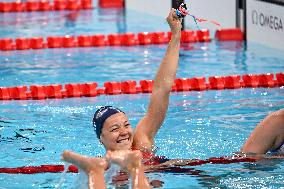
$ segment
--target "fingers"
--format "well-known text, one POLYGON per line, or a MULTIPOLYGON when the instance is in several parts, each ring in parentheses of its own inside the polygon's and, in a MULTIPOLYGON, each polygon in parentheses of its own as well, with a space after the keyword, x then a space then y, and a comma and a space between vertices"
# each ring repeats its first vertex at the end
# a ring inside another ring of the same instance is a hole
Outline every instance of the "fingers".
POLYGON ((173 9, 171 11, 172 18, 176 19, 180 19, 179 18, 176 13, 176 11, 177 10, 173 9))
POLYGON ((120 160, 124 157, 127 152, 126 150, 120 150, 116 151, 107 151, 106 156, 107 161, 110 162, 115 162, 120 160))
POLYGON ((176 9, 172 8, 169 13, 168 16, 168 18, 172 17, 172 16, 175 11, 175 10, 176 9))
POLYGON ((112 151, 107 151, 106 156, 105 154, 105 158, 108 164, 113 163, 111 162, 116 162, 116 161, 119 157, 120 156, 116 153, 118 152, 112 151))
POLYGON ((178 19, 179 21, 179 18, 176 13, 176 9, 172 8, 170 12, 169 13, 168 18, 172 18, 170 19, 174 20, 178 19))
POLYGON ((85 157, 79 154, 75 153, 71 151, 66 151, 68 150, 64 151, 62 155, 62 159, 67 162, 70 163, 77 165, 78 165, 78 162, 83 159, 85 159, 85 157))
POLYGON ((106 160, 110 163, 114 163, 118 164, 122 166, 124 166, 129 163, 131 163, 128 161, 135 161, 140 160, 142 159, 142 155, 140 151, 138 150, 133 151, 125 150, 121 150, 117 151, 111 151, 113 152, 108 151, 106 154, 106 160))
POLYGON ((69 151, 66 150, 65 149, 61 155, 61 160, 65 160, 66 156, 66 153, 67 155, 69 151))
POLYGON ((61 159, 67 162, 69 162, 72 156, 73 152, 66 150, 62 153, 61 159))
POLYGON ((63 160, 67 162, 75 165, 79 167, 84 170, 87 170, 89 157, 82 155, 79 154, 71 151, 64 151, 62 155, 63 160))
POLYGON ((172 20, 170 19, 174 17, 172 16, 174 11, 176 10, 172 8, 169 13, 166 19, 167 21, 172 20))

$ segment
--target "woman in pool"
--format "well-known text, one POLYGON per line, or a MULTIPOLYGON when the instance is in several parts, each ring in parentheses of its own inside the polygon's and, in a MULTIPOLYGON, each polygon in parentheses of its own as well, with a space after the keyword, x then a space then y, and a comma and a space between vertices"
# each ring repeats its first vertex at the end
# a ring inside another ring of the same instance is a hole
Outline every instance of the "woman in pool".
POLYGON ((167 50, 158 70, 154 82, 148 110, 144 116, 137 125, 135 130, 133 130, 129 123, 127 115, 122 111, 116 108, 109 106, 102 107, 95 112, 93 120, 95 130, 98 138, 107 151, 124 150, 129 150, 134 149, 141 150, 144 152, 151 152, 154 144, 154 137, 164 121, 168 107, 169 97, 174 81, 178 65, 181 33, 181 20, 176 16, 174 8, 172 9, 167 17, 167 21, 170 27, 172 35, 167 50))
MULTIPOLYGON (((148 110, 145 115, 140 121, 134 131, 132 128, 125 113, 117 108, 109 106, 102 107, 95 112, 93 120, 94 127, 98 138, 105 148, 107 152, 106 155, 106 159, 114 159, 107 156, 109 156, 117 151, 124 152, 119 154, 127 159, 132 150, 140 150, 142 153, 144 164, 151 165, 158 164, 166 160, 157 157, 154 161, 153 147, 154 145, 154 138, 162 124, 165 118, 168 107, 169 97, 174 81, 178 65, 181 33, 181 21, 175 12, 175 9, 172 9, 167 17, 167 21, 171 30, 171 39, 163 59, 157 72, 154 82, 148 110)), ((90 159, 66 150, 63 154, 63 160, 73 163, 81 168, 90 176, 90 169, 85 167, 86 165, 90 165, 90 159)), ((99 158, 92 158, 94 165, 101 165, 100 171, 107 168, 106 160, 99 158)), ((135 175, 140 175, 138 180, 143 180, 143 175, 139 174, 135 175)), ((99 178, 103 178, 101 173, 99 178)), ((101 183, 105 183, 103 179, 101 183)), ((116 163, 117 158, 114 158, 116 163)), ((142 169, 141 167, 135 170, 142 169)))
MULTIPOLYGON (((169 164, 182 165, 187 163, 192 160, 173 160, 169 161, 165 159, 154 156, 153 152, 154 138, 162 124, 165 118, 168 106, 170 93, 175 77, 178 64, 181 32, 181 22, 175 13, 173 8, 166 19, 171 29, 172 35, 165 55, 162 61, 159 69, 156 75, 148 109, 145 115, 138 124, 134 132, 130 125, 127 117, 124 112, 116 108, 109 106, 101 107, 94 115, 93 121, 95 130, 98 138, 105 148, 108 154, 123 150, 127 154, 131 153, 131 150, 140 150, 142 153, 144 165, 164 165, 169 164)), ((63 159, 74 164, 79 166, 89 174, 90 172, 84 166, 89 165, 89 163, 84 164, 85 161, 90 162, 86 157, 67 151, 63 152, 63 159)), ((257 143, 252 145, 254 138, 248 140, 241 151, 246 152, 251 152, 260 153, 275 147, 271 143, 261 151, 253 150, 257 143)), ((102 159, 94 158, 94 165, 101 164, 105 169, 107 166, 106 160, 102 159)), ((275 130, 274 141, 277 137, 277 130, 275 130)), ((276 126, 281 124, 276 121, 275 123, 276 126)), ((283 140, 283 129, 282 132, 282 142, 283 140)), ((256 137, 260 140, 263 138, 256 137)), ((124 157, 122 152, 120 155, 124 157)))

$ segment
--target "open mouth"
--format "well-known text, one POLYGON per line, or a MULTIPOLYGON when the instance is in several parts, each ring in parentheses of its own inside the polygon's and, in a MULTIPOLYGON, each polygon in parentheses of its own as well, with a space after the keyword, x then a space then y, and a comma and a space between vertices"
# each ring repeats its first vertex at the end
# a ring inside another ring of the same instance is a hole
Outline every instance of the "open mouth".
POLYGON ((123 139, 117 140, 117 143, 125 143, 129 142, 129 139, 131 138, 125 138, 123 139))

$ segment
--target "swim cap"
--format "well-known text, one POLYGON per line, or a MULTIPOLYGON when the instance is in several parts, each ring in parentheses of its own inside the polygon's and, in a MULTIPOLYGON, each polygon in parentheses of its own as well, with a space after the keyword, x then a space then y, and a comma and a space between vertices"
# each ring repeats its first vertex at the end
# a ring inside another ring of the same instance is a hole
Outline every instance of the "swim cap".
POLYGON ((125 114, 123 111, 117 108, 110 106, 104 106, 100 108, 95 112, 93 119, 93 126, 97 135, 98 139, 100 138, 101 131, 103 127, 103 125, 106 119, 111 116, 117 113, 119 113, 121 112, 125 114))

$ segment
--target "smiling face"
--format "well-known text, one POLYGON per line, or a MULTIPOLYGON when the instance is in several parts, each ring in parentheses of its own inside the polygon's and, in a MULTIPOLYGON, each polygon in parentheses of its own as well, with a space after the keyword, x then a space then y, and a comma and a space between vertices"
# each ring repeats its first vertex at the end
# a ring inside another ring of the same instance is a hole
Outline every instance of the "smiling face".
POLYGON ((131 125, 130 125, 126 115, 124 113, 120 112, 108 117, 104 123, 101 134, 100 139, 100 140, 103 144, 105 146, 106 150, 112 150, 110 151, 119 150, 127 150, 131 148, 132 147, 133 139, 133 131, 131 125))

